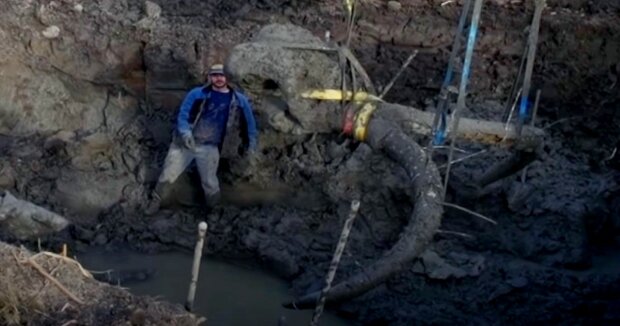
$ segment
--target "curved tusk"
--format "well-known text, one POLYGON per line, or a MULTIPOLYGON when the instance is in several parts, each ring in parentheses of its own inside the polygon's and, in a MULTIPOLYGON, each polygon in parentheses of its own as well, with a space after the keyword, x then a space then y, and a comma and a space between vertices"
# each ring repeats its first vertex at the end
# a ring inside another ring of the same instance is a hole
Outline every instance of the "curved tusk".
MULTIPOLYGON (((392 122, 381 119, 371 119, 368 128, 368 142, 373 149, 382 151, 405 168, 411 180, 415 192, 412 200, 415 205, 408 224, 393 247, 384 254, 380 259, 357 274, 334 286, 327 295, 327 302, 339 302, 353 298, 362 294, 381 284, 391 276, 407 267, 411 261, 422 253, 439 228, 443 211, 441 203, 441 181, 436 167, 433 163, 429 162, 424 150, 415 142, 408 137, 392 122)), ((308 309, 314 306, 321 292, 313 292, 283 305, 288 308, 308 309)))

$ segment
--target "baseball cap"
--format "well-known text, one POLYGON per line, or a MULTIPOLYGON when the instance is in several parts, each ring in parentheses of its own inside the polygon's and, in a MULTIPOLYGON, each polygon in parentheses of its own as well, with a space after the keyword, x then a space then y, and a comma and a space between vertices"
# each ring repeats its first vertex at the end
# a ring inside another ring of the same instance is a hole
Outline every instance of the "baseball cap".
POLYGON ((215 64, 210 67, 208 71, 208 75, 219 74, 225 74, 224 69, 224 65, 222 64, 215 64))

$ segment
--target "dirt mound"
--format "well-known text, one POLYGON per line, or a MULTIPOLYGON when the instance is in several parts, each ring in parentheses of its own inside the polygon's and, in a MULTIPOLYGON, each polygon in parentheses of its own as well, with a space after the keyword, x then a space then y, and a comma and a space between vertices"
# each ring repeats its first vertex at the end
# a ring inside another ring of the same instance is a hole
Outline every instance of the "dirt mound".
POLYGON ((6 325, 67 325, 71 324, 90 325, 117 325, 129 323, 136 325, 196 325, 200 322, 197 317, 184 311, 181 306, 157 301, 151 298, 133 296, 124 289, 97 282, 76 261, 57 255, 45 252, 37 254, 0 242, 0 263, 2 270, 0 277, 0 319, 6 325))

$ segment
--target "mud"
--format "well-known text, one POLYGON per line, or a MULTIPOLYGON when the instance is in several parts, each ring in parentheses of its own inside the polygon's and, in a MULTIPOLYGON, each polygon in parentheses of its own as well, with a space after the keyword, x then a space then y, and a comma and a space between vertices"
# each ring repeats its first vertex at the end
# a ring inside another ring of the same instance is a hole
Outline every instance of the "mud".
MULTIPOLYGON (((46 1, 7 1, 0 5, 0 40, 4 44, 0 61, 0 187, 70 219, 73 223, 66 232, 42 240, 51 249, 66 241, 77 250, 92 245, 105 245, 111 250, 128 246, 147 252, 192 248, 196 222, 205 218, 211 226, 207 254, 219 257, 246 258, 291 281, 293 292, 302 294, 319 289, 351 198, 361 196, 362 206, 336 279, 346 278, 373 261, 395 243, 412 209, 407 197, 406 172, 384 156, 336 134, 305 134, 283 133, 267 129, 264 112, 258 112, 262 160, 252 174, 238 160, 222 161, 220 174, 231 198, 221 207, 207 213, 194 199, 200 197, 192 172, 176 185, 179 195, 166 210, 147 220, 141 213, 165 155, 176 106, 188 88, 200 81, 200 71, 214 61, 223 61, 234 45, 246 41, 268 22, 290 22, 307 28, 320 37, 328 28, 336 41, 344 38, 345 25, 339 1, 253 1, 246 3, 207 1, 156 1, 162 8, 161 18, 147 20, 141 1, 90 1, 79 16, 66 1, 54 7, 46 1), (47 40, 39 33, 45 26, 60 25, 61 39, 47 40)), ((538 123, 547 133, 542 157, 528 168, 524 184, 517 175, 493 185, 485 196, 472 201, 463 185, 509 153, 499 148, 455 165, 448 200, 498 220, 496 227, 454 209, 446 209, 441 230, 468 233, 474 239, 438 232, 430 250, 398 276, 356 300, 334 307, 362 324, 432 324, 466 320, 475 323, 613 323, 619 321, 620 272, 611 265, 620 240, 618 128, 620 34, 619 7, 615 1, 549 1, 543 19, 533 88, 543 90, 538 123)), ((421 52, 389 94, 386 100, 430 109, 441 82, 460 5, 439 6, 443 1, 403 1, 398 12, 375 1, 363 2, 353 44, 354 51, 379 88, 386 84, 414 48, 421 52)), ((518 65, 533 7, 531 2, 486 1, 474 61, 466 117, 499 120, 518 65)), ((459 142, 458 147, 471 153, 487 148, 459 142)), ((435 160, 440 167, 445 160, 445 152, 438 150, 435 160)))

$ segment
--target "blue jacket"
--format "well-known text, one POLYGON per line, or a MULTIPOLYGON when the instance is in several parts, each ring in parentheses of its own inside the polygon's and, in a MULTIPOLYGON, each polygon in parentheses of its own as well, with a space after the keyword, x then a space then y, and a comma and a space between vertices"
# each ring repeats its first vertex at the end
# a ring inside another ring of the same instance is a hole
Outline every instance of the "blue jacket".
POLYGON ((241 118, 240 123, 247 131, 245 135, 247 138, 247 146, 249 150, 255 150, 257 145, 257 129, 251 106, 246 96, 235 90, 231 89, 232 97, 228 113, 225 119, 222 119, 212 112, 213 106, 209 105, 209 100, 213 91, 209 86, 201 86, 193 89, 187 94, 180 108, 177 118, 177 130, 181 136, 189 134, 193 134, 197 142, 203 144, 209 144, 221 146, 227 127, 234 123, 234 119, 241 118), (199 118, 197 116, 204 101, 204 108, 199 118), (237 114, 240 110, 241 115, 237 114), (197 117, 199 120, 195 121, 197 117))

